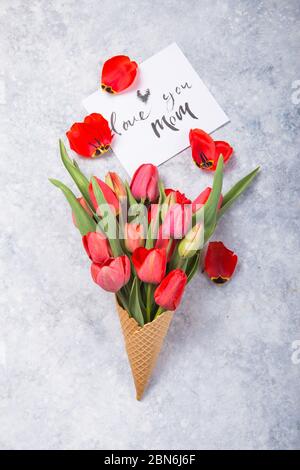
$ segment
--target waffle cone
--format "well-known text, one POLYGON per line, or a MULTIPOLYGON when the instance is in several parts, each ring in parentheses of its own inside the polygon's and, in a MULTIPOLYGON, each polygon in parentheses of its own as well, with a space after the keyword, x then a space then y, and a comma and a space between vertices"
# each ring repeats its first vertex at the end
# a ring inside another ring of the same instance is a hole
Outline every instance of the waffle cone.
POLYGON ((117 304, 117 309, 119 316, 127 353, 136 389, 136 396, 137 400, 141 399, 153 371, 165 337, 167 333, 174 312, 170 311, 166 311, 153 321, 144 325, 143 327, 139 326, 135 319, 129 316, 127 312, 117 304))

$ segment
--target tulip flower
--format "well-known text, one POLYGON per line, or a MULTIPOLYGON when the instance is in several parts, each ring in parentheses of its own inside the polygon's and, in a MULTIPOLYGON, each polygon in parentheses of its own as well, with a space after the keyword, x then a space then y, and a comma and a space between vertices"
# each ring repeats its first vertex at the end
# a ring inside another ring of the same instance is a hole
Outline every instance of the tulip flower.
POLYGON ((119 55, 111 58, 107 60, 104 64, 102 69, 101 84, 102 89, 107 92, 112 94, 121 92, 128 88, 132 84, 136 77, 137 73, 138 66, 136 62, 130 60, 129 56, 119 55))
MULTIPOLYGON (((88 215, 93 216, 93 214, 86 202, 84 198, 82 197, 77 198, 77 199, 81 206, 84 208, 88 215)), ((75 226, 76 228, 77 226, 77 224, 75 215, 72 211, 72 219, 75 226)))
POLYGON ((164 249, 158 249, 156 248, 148 249, 141 247, 135 250, 132 255, 132 261, 137 273, 138 277, 144 282, 155 284, 159 284, 165 275, 167 261, 166 250, 164 249))
POLYGON ((109 150, 112 139, 112 134, 107 121, 101 114, 94 113, 85 117, 84 122, 74 123, 68 132, 66 133, 71 149, 80 155, 87 158, 93 158, 101 155, 109 150))
POLYGON ((132 193, 135 199, 140 200, 146 200, 146 199, 150 202, 155 202, 157 199, 159 194, 158 181, 159 179, 157 167, 151 164, 142 164, 136 171, 133 176, 130 187, 132 193))
POLYGON ((126 285, 130 278, 130 262, 129 258, 125 255, 115 258, 111 258, 107 259, 104 263, 100 264, 96 263, 92 263, 91 268, 91 274, 94 281, 97 284, 105 290, 111 292, 117 292, 125 285, 126 285))
POLYGON ((122 180, 117 173, 113 172, 108 172, 105 177, 105 182, 113 191, 116 195, 119 200, 123 198, 126 198, 127 196, 126 190, 122 180))
MULTIPOLYGON (((115 210, 116 214, 120 213, 119 212, 119 202, 117 197, 113 190, 105 183, 103 181, 96 177, 94 177, 96 180, 102 192, 107 204, 112 205, 115 210)), ((96 199, 93 188, 92 183, 90 183, 89 186, 89 192, 90 198, 97 213, 99 213, 97 200, 96 199)))
POLYGON ((235 270, 237 264, 238 258, 236 254, 232 251, 225 247, 225 245, 221 242, 210 242, 207 249, 204 266, 204 271, 207 273, 211 280, 217 284, 223 284, 229 280, 233 274, 235 270))
POLYGON ((174 204, 169 209, 166 214, 162 224, 162 238, 168 238, 181 239, 186 233, 190 226, 192 214, 190 205, 174 204))
POLYGON ((179 204, 191 204, 191 200, 186 197, 185 194, 180 192, 180 191, 169 188, 166 188, 165 191, 166 196, 168 196, 173 193, 175 202, 179 204))
POLYGON ((164 309, 173 311, 177 308, 180 303, 187 281, 187 276, 183 270, 176 269, 169 272, 156 289, 154 293, 154 297, 156 304, 164 309))
POLYGON ((126 223, 125 226, 124 230, 125 234, 125 245, 127 250, 132 253, 133 252, 138 248, 144 246, 145 241, 144 236, 144 229, 142 224, 132 223, 126 223))
MULTIPOLYGON (((192 203, 192 212, 194 213, 202 207, 207 201, 209 197, 212 190, 212 188, 208 187, 203 190, 192 203)), ((218 206, 218 210, 221 207, 223 199, 223 197, 224 196, 220 195, 218 206)))
POLYGON ((187 234, 180 242, 178 246, 178 252, 180 256, 184 258, 188 258, 192 257, 195 253, 203 247, 204 241, 204 228, 202 224, 197 224, 191 228, 191 229, 187 234))
POLYGON ((202 130, 198 129, 191 129, 189 135, 190 143, 192 151, 192 156, 194 161, 199 168, 210 171, 214 171, 217 167, 218 159, 222 153, 225 164, 231 156, 233 152, 233 148, 226 142, 222 141, 214 141, 211 136, 202 130))
POLYGON ((82 237, 83 244, 87 254, 92 261, 96 263, 104 263, 107 259, 111 257, 111 253, 109 244, 108 240, 105 235, 101 232, 90 232, 82 237))

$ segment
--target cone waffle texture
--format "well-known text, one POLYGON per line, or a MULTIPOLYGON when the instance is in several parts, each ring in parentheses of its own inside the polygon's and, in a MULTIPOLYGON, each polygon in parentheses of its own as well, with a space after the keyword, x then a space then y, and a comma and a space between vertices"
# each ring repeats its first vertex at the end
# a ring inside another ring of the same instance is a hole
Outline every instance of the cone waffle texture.
POLYGON ((137 400, 141 399, 153 371, 165 337, 167 333, 174 312, 169 311, 165 312, 152 322, 146 324, 142 327, 131 317, 129 317, 128 313, 117 304, 117 309, 119 316, 124 337, 126 350, 131 368, 136 390, 136 396, 137 400))

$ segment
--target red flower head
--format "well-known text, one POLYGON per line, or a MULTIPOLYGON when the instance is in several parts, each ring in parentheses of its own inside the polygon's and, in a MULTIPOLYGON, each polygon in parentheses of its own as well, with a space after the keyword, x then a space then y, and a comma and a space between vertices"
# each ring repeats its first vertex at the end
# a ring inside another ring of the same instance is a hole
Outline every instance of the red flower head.
POLYGON ((225 164, 231 156, 233 152, 233 148, 226 142, 222 141, 214 141, 211 136, 202 130, 198 129, 191 129, 189 135, 190 143, 192 150, 192 155, 193 159, 198 167, 202 169, 210 171, 214 171, 217 167, 218 159, 222 153, 225 164))
POLYGON ((221 242, 210 242, 206 254, 205 261, 205 265, 204 269, 212 281, 218 284, 222 284, 228 281, 234 273, 238 259, 237 255, 232 251, 225 247, 225 245, 221 242))
POLYGON ((130 60, 129 56, 119 55, 111 58, 107 60, 104 64, 102 69, 101 84, 102 89, 109 93, 119 93, 125 90, 132 84, 135 79, 137 74, 137 70, 138 66, 136 62, 130 60))
POLYGON ((84 122, 80 123, 74 123, 68 132, 66 133, 71 149, 80 155, 87 158, 93 158, 103 154, 109 150, 112 139, 112 134, 107 121, 101 114, 94 113, 85 117, 84 122))
POLYGON ((82 237, 83 244, 87 254, 91 260, 95 263, 102 263, 106 261, 111 255, 110 247, 108 241, 108 240, 104 234, 100 232, 90 232, 82 237))
POLYGON ((95 283, 96 283, 105 290, 111 292, 116 292, 120 290, 129 281, 130 275, 130 261, 127 256, 123 255, 116 258, 110 258, 103 263, 102 264, 92 263, 91 267, 91 271, 92 277, 95 283))
MULTIPOLYGON (((77 199, 80 204, 84 209, 88 215, 92 216, 93 214, 89 207, 88 206, 84 198, 82 197, 77 198, 77 199)), ((75 215, 72 211, 72 219, 75 226, 76 227, 77 227, 77 223, 76 220, 75 215)))
POLYGON ((180 192, 180 191, 169 188, 168 187, 165 191, 166 196, 173 193, 175 197, 175 202, 179 204, 191 204, 191 200, 186 197, 185 194, 180 192))
MULTIPOLYGON (((192 212, 194 213, 202 207, 207 201, 209 197, 212 190, 212 188, 208 187, 206 189, 201 192, 193 202, 192 205, 192 212)), ((220 195, 218 206, 218 210, 221 207, 223 199, 223 197, 224 196, 220 195)))
POLYGON ((183 270, 177 269, 174 270, 169 272, 169 274, 164 278, 160 284, 156 289, 154 295, 155 302, 160 306, 167 310, 175 311, 180 303, 187 281, 187 277, 183 270))
POLYGON ((127 196, 126 190, 122 180, 121 179, 117 173, 113 172, 108 172, 106 176, 105 177, 105 181, 108 186, 112 189, 118 198, 119 199, 126 198, 127 196))
POLYGON ((166 250, 153 248, 154 249, 148 249, 141 247, 135 250, 132 255, 132 261, 137 273, 138 277, 144 282, 156 284, 160 283, 164 276, 165 276, 167 260, 166 257, 166 250))
POLYGON ((159 194, 158 183, 158 179, 159 179, 157 167, 151 164, 142 164, 136 171, 133 176, 130 187, 131 191, 133 195, 137 200, 146 199, 150 202, 155 202, 157 199, 159 194))
MULTIPOLYGON (((105 183, 101 180, 95 176, 96 177, 94 177, 99 185, 100 188, 106 201, 109 205, 113 206, 117 215, 119 212, 119 201, 116 195, 110 187, 105 183)), ((92 183, 90 183, 89 186, 89 192, 90 198, 97 213, 101 216, 99 212, 98 205, 96 198, 94 194, 92 183)))

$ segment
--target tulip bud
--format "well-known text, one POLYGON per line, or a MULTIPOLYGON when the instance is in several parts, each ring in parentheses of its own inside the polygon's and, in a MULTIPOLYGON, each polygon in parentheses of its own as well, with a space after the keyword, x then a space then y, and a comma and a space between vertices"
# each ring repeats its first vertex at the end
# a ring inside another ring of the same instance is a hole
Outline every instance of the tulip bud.
POLYGON ((83 244, 87 254, 92 261, 96 263, 102 263, 108 259, 111 255, 110 247, 108 240, 105 235, 101 232, 90 232, 82 237, 83 244))
POLYGON ((187 277, 184 271, 178 269, 169 272, 167 276, 163 279, 159 286, 155 289, 154 297, 156 304, 165 309, 173 311, 177 308, 180 303, 187 281, 187 277))
POLYGON ((131 223, 127 223, 126 222, 124 231, 125 233, 125 245, 127 250, 132 253, 135 249, 144 246, 145 239, 144 238, 144 232, 143 225, 141 224, 131 223))
POLYGON ((127 197, 127 195, 125 187, 122 180, 121 179, 117 173, 113 172, 108 172, 106 176, 105 177, 105 181, 108 186, 113 190, 116 195, 118 199, 125 198, 127 197))
POLYGON ((172 192, 169 192, 164 202, 161 207, 161 214, 162 220, 164 220, 171 206, 173 206, 177 202, 176 198, 176 194, 175 191, 170 191, 172 192))
POLYGON ((151 164, 142 164, 136 171, 133 176, 130 187, 132 193, 135 199, 140 200, 146 200, 146 199, 150 202, 155 202, 158 198, 159 194, 158 181, 159 179, 157 167, 151 164))
POLYGON ((91 274, 94 281, 96 283, 105 290, 111 292, 118 292, 129 281, 130 275, 130 263, 129 258, 125 255, 114 258, 110 258, 106 260, 103 264, 92 263, 91 268, 91 274))
POLYGON ((162 238, 168 238, 181 239, 185 235, 189 228, 191 223, 192 213, 190 205, 184 205, 176 203, 170 207, 163 221, 162 228, 162 238))
MULTIPOLYGON (((78 198, 77 199, 80 204, 84 209, 87 213, 88 215, 93 216, 93 214, 89 207, 88 206, 84 198, 82 197, 78 198)), ((75 215, 72 211, 72 219, 75 226, 76 228, 77 226, 77 224, 75 215)))
POLYGON ((166 271, 167 258, 165 249, 148 249, 141 247, 136 249, 133 253, 132 257, 132 261, 137 273, 138 277, 144 282, 156 284, 160 283, 164 276, 166 271))
POLYGON ((204 241, 204 228, 202 224, 196 224, 187 234, 180 242, 178 246, 178 252, 181 257, 185 258, 189 258, 193 256, 197 251, 203 247, 204 241))
MULTIPOLYGON (((113 190, 104 182, 98 178, 94 177, 102 192, 104 198, 107 204, 113 206, 117 215, 119 212, 119 202, 117 197, 113 190)), ((98 214, 99 214, 98 203, 94 193, 92 182, 91 182, 89 186, 89 194, 94 207, 98 214)))

